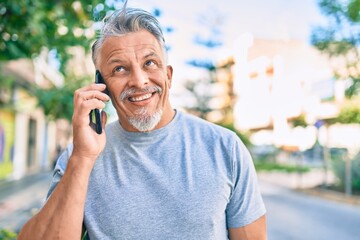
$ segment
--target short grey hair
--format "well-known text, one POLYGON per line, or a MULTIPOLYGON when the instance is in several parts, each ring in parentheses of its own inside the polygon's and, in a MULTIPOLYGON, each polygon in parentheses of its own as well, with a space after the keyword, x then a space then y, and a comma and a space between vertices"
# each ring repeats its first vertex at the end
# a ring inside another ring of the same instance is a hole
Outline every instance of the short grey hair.
POLYGON ((140 31, 145 30, 152 34, 157 40, 160 45, 163 48, 166 59, 166 53, 165 40, 160 25, 159 21, 152 15, 148 12, 144 10, 137 8, 126 8, 127 0, 121 10, 117 10, 108 16, 103 19, 103 26, 100 31, 97 39, 92 46, 92 59, 95 67, 99 52, 101 48, 105 39, 112 36, 121 36, 126 34, 140 31))

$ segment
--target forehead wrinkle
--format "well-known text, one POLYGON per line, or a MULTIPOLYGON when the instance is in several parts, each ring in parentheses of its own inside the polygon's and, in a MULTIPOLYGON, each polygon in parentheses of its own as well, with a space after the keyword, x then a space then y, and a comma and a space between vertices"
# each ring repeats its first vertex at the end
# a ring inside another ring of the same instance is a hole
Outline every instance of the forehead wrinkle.
POLYGON ((105 62, 109 64, 110 63, 119 62, 117 63, 125 62, 126 58, 123 57, 123 55, 127 55, 132 53, 132 51, 130 51, 123 49, 115 49, 117 50, 112 50, 108 55, 105 60, 105 62))
POLYGON ((149 33, 145 31, 139 31, 141 32, 132 33, 122 36, 117 36, 109 37, 104 40, 103 45, 100 49, 100 55, 104 56, 103 59, 105 63, 110 61, 111 58, 115 58, 124 61, 128 61, 131 55, 125 57, 121 57, 121 55, 131 54, 137 59, 146 58, 144 57, 151 56, 147 53, 152 52, 156 53, 156 57, 161 57, 160 51, 163 52, 163 50, 161 46, 153 36, 149 33), (141 36, 140 40, 137 36, 141 36))
POLYGON ((154 57, 152 56, 159 58, 159 55, 154 51, 149 52, 151 53, 145 54, 143 58, 146 59, 144 58, 154 57))
POLYGON ((146 58, 153 57, 160 58, 156 51, 151 48, 144 47, 137 50, 138 49, 127 51, 121 51, 123 50, 116 51, 112 53, 108 56, 106 60, 107 64, 118 63, 126 63, 128 58, 122 56, 127 53, 134 56, 136 60, 148 59, 146 58))

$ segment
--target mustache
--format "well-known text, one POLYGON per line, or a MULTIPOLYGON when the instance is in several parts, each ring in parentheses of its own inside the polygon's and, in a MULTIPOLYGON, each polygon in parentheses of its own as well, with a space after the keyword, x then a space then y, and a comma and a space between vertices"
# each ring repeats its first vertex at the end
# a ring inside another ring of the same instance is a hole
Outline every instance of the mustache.
POLYGON ((156 92, 160 94, 161 96, 162 92, 162 88, 159 86, 148 86, 144 88, 139 88, 133 87, 128 89, 124 91, 120 94, 120 100, 123 101, 128 98, 132 95, 136 93, 152 93, 156 92))

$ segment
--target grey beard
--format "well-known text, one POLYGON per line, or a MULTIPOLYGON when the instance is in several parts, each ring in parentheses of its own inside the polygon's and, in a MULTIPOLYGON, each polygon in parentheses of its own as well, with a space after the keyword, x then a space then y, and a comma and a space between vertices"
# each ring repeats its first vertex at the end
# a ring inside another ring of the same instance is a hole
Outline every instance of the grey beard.
POLYGON ((160 121, 163 113, 162 109, 157 110, 154 114, 150 115, 147 113, 147 109, 144 107, 135 112, 135 115, 128 118, 129 123, 136 129, 141 132, 145 132, 153 130, 158 124, 160 121))
MULTIPOLYGON (((136 129, 141 132, 145 132, 153 130, 157 125, 160 121, 163 113, 162 109, 158 109, 153 115, 148 114, 147 109, 146 107, 143 107, 134 112, 134 116, 128 116, 127 119, 130 124, 136 129)), ((146 87, 141 89, 133 87, 122 92, 120 96, 120 100, 124 102, 130 95, 138 92, 141 93, 151 93, 156 92, 160 95, 162 94, 162 90, 161 87, 157 86, 148 86, 146 87)))

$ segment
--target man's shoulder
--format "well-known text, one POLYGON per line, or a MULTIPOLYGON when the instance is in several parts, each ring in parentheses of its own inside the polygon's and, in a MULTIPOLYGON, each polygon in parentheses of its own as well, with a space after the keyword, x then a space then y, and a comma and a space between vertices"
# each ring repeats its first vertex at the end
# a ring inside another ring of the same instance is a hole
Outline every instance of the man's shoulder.
POLYGON ((192 131, 199 132, 206 134, 220 136, 228 138, 232 138, 236 137, 236 134, 232 131, 220 125, 211 122, 191 114, 185 112, 181 112, 180 115, 180 121, 182 125, 192 131))
POLYGON ((62 151, 60 155, 56 161, 55 168, 55 170, 59 170, 62 175, 64 173, 71 155, 73 150, 73 143, 69 143, 66 148, 62 151))

